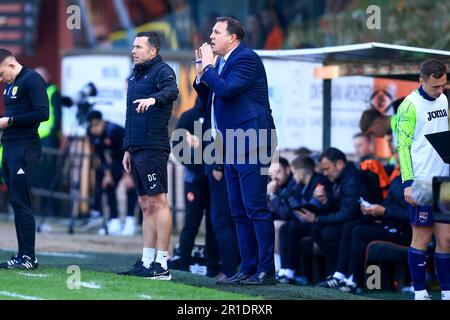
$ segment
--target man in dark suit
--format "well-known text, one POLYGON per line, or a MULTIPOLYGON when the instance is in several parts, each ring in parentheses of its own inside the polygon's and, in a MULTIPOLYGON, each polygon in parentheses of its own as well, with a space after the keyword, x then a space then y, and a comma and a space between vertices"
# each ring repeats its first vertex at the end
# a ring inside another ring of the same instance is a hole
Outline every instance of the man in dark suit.
POLYGON ((218 18, 210 36, 211 44, 204 43, 195 53, 197 75, 194 86, 202 102, 207 106, 211 116, 212 136, 227 134, 223 139, 225 148, 225 174, 228 187, 231 210, 236 226, 242 262, 240 272, 221 283, 226 284, 261 285, 271 285, 276 283, 274 273, 274 227, 271 212, 267 209, 266 196, 267 175, 263 174, 270 164, 272 152, 276 147, 273 139, 275 128, 269 103, 267 79, 263 63, 256 53, 242 44, 245 32, 239 21, 228 17, 218 18))

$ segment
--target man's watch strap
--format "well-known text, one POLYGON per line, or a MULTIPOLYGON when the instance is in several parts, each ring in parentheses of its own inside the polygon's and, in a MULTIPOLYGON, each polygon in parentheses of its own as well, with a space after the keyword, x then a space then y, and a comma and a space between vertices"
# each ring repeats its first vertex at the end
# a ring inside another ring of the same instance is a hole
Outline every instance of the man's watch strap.
POLYGON ((8 118, 8 124, 10 127, 13 123, 13 117, 12 116, 8 118))

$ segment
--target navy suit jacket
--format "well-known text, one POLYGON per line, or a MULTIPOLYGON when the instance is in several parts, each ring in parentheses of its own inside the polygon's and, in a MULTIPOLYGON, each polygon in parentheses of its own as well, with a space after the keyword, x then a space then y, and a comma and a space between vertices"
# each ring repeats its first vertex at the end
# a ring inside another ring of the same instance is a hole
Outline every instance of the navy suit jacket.
MULTIPOLYGON (((267 133, 267 139, 257 139, 257 147, 269 147, 273 150, 275 146, 271 143, 270 134, 270 130, 275 128, 269 102, 267 76, 262 62, 259 56, 252 50, 246 47, 242 42, 233 50, 225 64, 220 75, 218 73, 218 62, 215 69, 211 68, 204 73, 199 84, 194 81, 194 87, 203 103, 208 108, 208 112, 211 112, 212 97, 213 92, 215 93, 214 102, 214 113, 218 129, 223 133, 225 147, 227 142, 226 139, 226 129, 241 129, 245 131, 249 129, 255 129, 258 138, 258 130, 263 129, 269 130, 267 133)), ((245 145, 245 152, 249 152, 254 148, 247 143, 245 145)))

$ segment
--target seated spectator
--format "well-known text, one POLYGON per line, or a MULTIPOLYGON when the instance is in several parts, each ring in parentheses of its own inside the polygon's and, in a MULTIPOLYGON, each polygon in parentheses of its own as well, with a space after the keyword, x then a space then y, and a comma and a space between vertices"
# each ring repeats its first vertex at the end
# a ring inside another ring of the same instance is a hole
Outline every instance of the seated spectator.
POLYGON ((315 187, 314 196, 324 207, 323 214, 317 215, 309 210, 305 209, 301 209, 298 216, 306 222, 313 223, 312 234, 313 241, 318 245, 326 260, 326 270, 328 274, 335 270, 339 255, 339 245, 344 225, 348 221, 354 220, 361 216, 358 199, 366 194, 366 190, 359 172, 353 163, 347 161, 345 154, 337 148, 328 148, 321 156, 320 165, 324 175, 333 183, 331 196, 327 195, 324 186, 315 187))
MULTIPOLYGON (((300 243, 303 238, 310 235, 313 224, 296 218, 287 221, 281 228, 280 233, 281 261, 281 267, 278 273, 278 283, 295 283, 295 274, 298 269, 301 253, 300 243)), ((312 158, 300 156, 294 159, 291 164, 291 168, 294 179, 300 187, 300 204, 313 204, 319 207, 321 206, 318 200, 313 197, 314 190, 319 186, 324 186, 327 192, 331 194, 331 184, 327 178, 321 174, 314 172, 315 164, 312 158)), ((297 283, 307 284, 308 280, 305 274, 299 274, 297 283)))
POLYGON ((374 156, 372 150, 372 145, 371 138, 369 135, 362 133, 358 133, 353 136, 353 142, 355 150, 355 154, 357 158, 357 163, 359 166, 359 163, 367 159, 374 159, 374 156))
POLYGON ((361 170, 363 181, 366 185, 368 192, 366 201, 367 200, 374 203, 381 203, 386 198, 390 181, 388 176, 383 166, 379 161, 375 159, 372 153, 372 146, 371 137, 363 133, 354 134, 353 140, 357 159, 356 166, 361 170))
POLYGON ((271 8, 267 8, 261 12, 261 22, 264 30, 266 34, 266 39, 264 43, 264 50, 275 50, 283 48, 284 39, 285 35, 282 27, 281 27, 279 18, 277 12, 271 8))
POLYGON ((292 175, 288 161, 285 158, 279 157, 279 163, 272 164, 269 170, 269 175, 271 180, 267 186, 268 204, 269 209, 272 211, 274 219, 275 231, 275 268, 278 272, 281 263, 280 258, 279 231, 281 226, 292 217, 292 208, 297 206, 300 197, 299 188, 292 175))
MULTIPOLYGON (((245 24, 245 31, 246 29, 245 38, 245 42, 249 48, 254 49, 262 49, 264 45, 264 38, 262 32, 262 28, 259 17, 256 15, 250 15, 246 17, 245 24)), ((210 25, 213 25, 216 21, 208 26, 209 30, 210 30, 210 25)))
MULTIPOLYGON (((411 231, 409 225, 409 218, 406 201, 404 200, 402 182, 398 165, 391 176, 392 180, 386 200, 381 204, 361 205, 361 210, 363 215, 360 219, 346 223, 344 229, 340 244, 339 253, 339 258, 336 270, 332 276, 328 280, 318 284, 318 286, 330 288, 338 288, 342 291, 356 293, 360 293, 364 287, 365 259, 365 255, 366 249, 369 243, 376 240, 382 240, 405 246, 409 245, 411 238, 411 231)), ((397 152, 394 156, 398 159, 397 152)))

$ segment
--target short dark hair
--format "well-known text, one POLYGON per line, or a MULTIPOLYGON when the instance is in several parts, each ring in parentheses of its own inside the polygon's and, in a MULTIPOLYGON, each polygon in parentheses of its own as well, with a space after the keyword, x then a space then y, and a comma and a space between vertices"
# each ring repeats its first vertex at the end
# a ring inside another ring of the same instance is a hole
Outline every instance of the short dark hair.
POLYGON ((279 157, 278 161, 279 163, 284 169, 289 168, 289 163, 287 159, 283 157, 279 157))
POLYGON ((236 19, 229 17, 218 17, 217 19, 216 17, 216 22, 227 22, 227 31, 230 35, 235 34, 238 40, 240 41, 244 38, 245 34, 245 30, 241 23, 236 19))
POLYGON ((308 156, 312 154, 312 151, 309 149, 305 147, 301 147, 294 151, 295 155, 300 156, 308 156))
POLYGON ((292 162, 291 165, 295 170, 302 169, 303 169, 309 172, 309 173, 313 173, 315 168, 315 164, 314 160, 310 157, 306 156, 298 156, 300 157, 296 157, 292 162))
POLYGON ((365 110, 362 114, 359 122, 359 126, 362 132, 366 133, 373 124, 376 119, 383 117, 383 114, 377 110, 373 108, 371 109, 365 110))
POLYGON ((159 37, 157 33, 155 32, 139 32, 137 35, 137 37, 147 37, 148 42, 150 46, 155 48, 157 52, 158 53, 159 53, 161 46, 161 42, 159 37))
POLYGON ((332 162, 335 163, 339 160, 341 160, 345 163, 347 163, 347 159, 345 154, 340 150, 336 148, 332 147, 330 147, 323 152, 320 158, 321 161, 324 158, 326 158, 332 162))
POLYGON ((360 133, 355 133, 357 134, 353 135, 353 139, 360 138, 364 138, 368 141, 370 142, 371 141, 371 137, 367 134, 362 132, 358 132, 360 133))
POLYGON ((10 51, 4 48, 0 48, 0 64, 4 62, 4 60, 8 58, 9 57, 14 57, 13 53, 10 51))
POLYGON ((440 61, 436 59, 432 58, 425 61, 420 65, 420 76, 423 80, 427 80, 432 76, 437 79, 441 78, 447 71, 446 65, 440 61))
POLYGON ((97 110, 92 110, 94 111, 90 111, 87 116, 87 121, 90 122, 93 120, 102 120, 103 118, 103 117, 101 112, 97 110))

